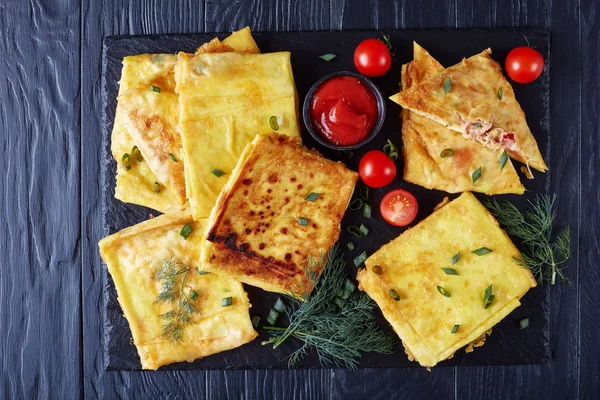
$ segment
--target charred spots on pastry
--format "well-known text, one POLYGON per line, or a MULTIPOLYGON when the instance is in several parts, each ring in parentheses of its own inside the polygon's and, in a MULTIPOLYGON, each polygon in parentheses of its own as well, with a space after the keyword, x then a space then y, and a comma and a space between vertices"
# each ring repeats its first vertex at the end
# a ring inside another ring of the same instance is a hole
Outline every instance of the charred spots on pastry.
POLYGON ((212 230, 208 233, 207 238, 207 240, 213 242, 217 242, 216 239, 216 234, 214 230, 212 230))
POLYGON ((285 227, 284 227, 280 229, 280 232, 285 235, 286 234, 288 233, 288 229, 285 227))
POLYGON ((250 235, 252 231, 250 228, 246 228, 245 231, 246 235, 250 235))
POLYGON ((252 184, 252 179, 246 178, 247 179, 243 179, 242 182, 244 185, 248 186, 252 184))
POLYGON ((303 186, 302 184, 298 184, 297 187, 298 190, 300 190, 304 187, 303 186))
POLYGON ((286 253, 284 257, 286 261, 287 261, 291 260, 292 256, 290 253, 286 253))
POLYGON ((285 203, 289 203, 290 201, 290 197, 285 197, 285 203))
POLYGON ((249 216, 251 216, 251 217, 255 216, 256 212, 255 214, 255 211, 251 210, 250 212, 249 210, 249 216))
POLYGON ((297 178, 294 176, 290 178, 290 182, 292 182, 292 183, 296 182, 297 178))
POLYGON ((237 234, 235 233, 229 233, 224 240, 225 246, 231 250, 237 250, 236 243, 237 238, 237 234))
POLYGON ((244 190, 243 195, 246 196, 248 195, 248 190, 244 190))
POLYGON ((264 243, 260 243, 259 245, 259 249, 262 250, 266 247, 266 244, 264 243))
POLYGON ((312 227, 315 229, 319 228, 317 227, 319 226, 315 223, 312 223, 312 227))
POLYGON ((268 256, 267 259, 268 262, 272 263, 274 260, 273 256, 268 256))
POLYGON ((247 253, 250 247, 250 244, 248 243, 242 243, 239 247, 239 251, 246 253, 247 253))
POLYGON ((272 184, 274 184, 278 181, 278 177, 276 173, 272 174, 268 177, 268 182, 272 184))
POLYGON ((267 193, 269 193, 269 195, 272 191, 273 190, 269 188, 268 190, 267 188, 267 193))

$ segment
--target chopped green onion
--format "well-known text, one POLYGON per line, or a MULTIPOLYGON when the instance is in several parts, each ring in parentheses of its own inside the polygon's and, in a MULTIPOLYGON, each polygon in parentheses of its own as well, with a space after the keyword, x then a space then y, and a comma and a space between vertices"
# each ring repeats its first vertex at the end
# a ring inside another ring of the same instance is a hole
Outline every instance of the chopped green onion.
POLYGON ((252 320, 251 318, 252 324, 254 329, 256 329, 260 326, 259 325, 261 318, 259 315, 253 315, 252 320))
POLYGON ((298 223, 303 226, 308 226, 308 222, 309 223, 307 218, 302 217, 298 217, 298 223))
POLYGON ((286 308, 286 307, 285 303, 280 299, 282 298, 277 298, 277 300, 273 308, 275 310, 280 313, 281 313, 285 312, 286 308))
POLYGON ((322 60, 327 61, 327 62, 332 60, 338 56, 332 53, 327 53, 318 57, 322 59, 322 60))
POLYGON ((440 157, 445 158, 454 156, 455 152, 453 149, 449 148, 446 148, 448 149, 444 149, 440 154, 440 157))
POLYGON ((178 162, 178 161, 172 153, 169 153, 169 158, 174 162, 178 162))
POLYGON ((305 199, 305 200, 313 202, 318 199, 320 195, 319 193, 311 192, 305 199))
POLYGON ((362 237, 363 235, 361 230, 360 229, 360 228, 355 225, 352 225, 347 228, 348 232, 357 237, 362 237))
POLYGON ((388 156, 392 161, 396 161, 398 158, 398 153, 396 152, 391 152, 388 156))
POLYGON ((477 181, 481 176, 482 171, 480 166, 478 169, 473 172, 472 177, 472 181, 473 183, 477 181))
POLYGON ((373 267, 372 270, 375 274, 380 275, 383 273, 383 268, 378 265, 377 265, 373 267))
POLYGON ((458 252, 452 257, 452 265, 454 265, 460 260, 461 254, 462 253, 458 252))
POLYGON ((382 37, 383 37, 383 41, 387 48, 390 53, 392 53, 392 47, 391 42, 389 36, 384 34, 382 37))
POLYGON ((216 177, 220 177, 226 175, 226 173, 218 169, 213 169, 212 172, 216 177))
POLYGON ((363 208, 363 203, 362 199, 358 198, 356 198, 350 203, 349 207, 351 211, 352 210, 355 211, 360 209, 363 208))
POLYGON ((345 300, 349 298, 352 292, 349 291, 343 288, 340 288, 340 289, 336 295, 339 298, 345 300))
POLYGON ((198 274, 202 276, 203 275, 209 274, 211 272, 205 271, 200 270, 197 266, 196 269, 196 270, 198 274))
POLYGON ((271 116, 269 120, 269 124, 271 129, 275 131, 276 131, 280 128, 279 127, 278 121, 276 116, 271 116))
POLYGON ((179 232, 182 237, 186 240, 192 232, 193 230, 189 223, 185 222, 187 223, 181 228, 180 232, 179 232))
POLYGON ((529 327, 529 318, 525 318, 519 321, 519 323, 520 329, 524 329, 528 327, 529 327))
POLYGON ((161 189, 160 183, 156 181, 154 183, 154 191, 157 193, 159 193, 161 189))
POLYGON ((484 304, 484 308, 487 309, 493 302, 495 298, 495 297, 492 293, 493 287, 492 283, 485 289, 483 299, 484 304))
POLYGON ((458 276, 459 275, 457 271, 455 269, 449 268, 441 268, 445 274, 450 275, 454 275, 458 276))
POLYGON ((365 186, 362 186, 360 191, 360 195, 363 200, 368 201, 369 197, 369 187, 365 186))
POLYGON ((138 162, 141 162, 143 159, 142 155, 138 147, 134 145, 131 151, 131 155, 132 155, 134 160, 138 162))
POLYGON ((450 293, 444 288, 440 286, 437 286, 437 291, 441 294, 446 297, 451 297, 450 293))
POLYGON ((232 297, 227 297, 222 299, 222 307, 228 307, 232 305, 232 297))
POLYGON ((157 93, 160 93, 161 91, 160 87, 154 85, 150 85, 150 90, 157 93))
POLYGON ((353 261, 355 266, 357 268, 361 266, 367 258, 367 254, 366 251, 363 251, 363 252, 356 257, 355 257, 353 261))
POLYGON ((273 309, 271 309, 268 316, 267 321, 268 325, 274 326, 275 325, 277 321, 280 313, 273 309))
POLYGON ((388 138, 387 143, 383 148, 383 152, 393 161, 396 161, 398 157, 398 149, 388 138))
POLYGON ((501 155, 500 160, 500 169, 503 170, 508 160, 508 156, 506 151, 505 149, 501 155))
POLYGON ((492 252, 493 251, 485 247, 482 247, 472 251, 472 253, 478 255, 478 256, 482 256, 484 255, 492 252))
POLYGON ((346 278, 344 286, 345 290, 350 292, 351 293, 355 291, 356 287, 356 285, 348 278, 346 278))
POLYGON ((458 330, 460 326, 461 325, 457 324, 453 326, 451 333, 453 334, 457 333, 458 330))
POLYGON ((369 234, 369 230, 365 225, 361 223, 361 226, 360 224, 359 229, 362 234, 362 236, 367 236, 369 234))
POLYGON ((367 218, 371 218, 372 214, 372 210, 370 205, 367 203, 364 204, 363 212, 363 216, 367 218))
POLYGON ((124 153, 121 160, 123 168, 128 171, 129 170, 131 169, 131 161, 130 157, 128 153, 124 153))
POLYGON ((348 242, 347 245, 348 250, 351 251, 355 249, 355 246, 353 242, 348 242))
POLYGON ((498 96, 499 100, 502 100, 503 95, 503 91, 502 87, 499 87, 498 92, 498 96))
POLYGON ((447 94, 451 89, 451 84, 450 77, 447 77, 444 82, 443 86, 444 90, 444 94, 447 94))
POLYGON ((399 301, 400 299, 400 295, 393 289, 392 288, 389 292, 389 294, 395 301, 399 301))
POLYGON ((198 297, 198 293, 194 290, 192 289, 190 292, 190 297, 194 302, 198 297))

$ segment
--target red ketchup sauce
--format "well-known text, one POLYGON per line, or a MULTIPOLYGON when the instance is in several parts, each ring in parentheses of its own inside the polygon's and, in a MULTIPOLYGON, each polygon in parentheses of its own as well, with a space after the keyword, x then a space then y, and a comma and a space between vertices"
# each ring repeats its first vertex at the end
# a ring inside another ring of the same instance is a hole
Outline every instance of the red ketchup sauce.
POLYGON ((360 143, 368 137, 375 124, 378 117, 378 110, 376 97, 370 88, 361 82, 358 78, 349 76, 337 76, 326 81, 318 87, 313 96, 311 103, 310 117, 316 130, 330 143, 341 146, 348 146, 360 143))

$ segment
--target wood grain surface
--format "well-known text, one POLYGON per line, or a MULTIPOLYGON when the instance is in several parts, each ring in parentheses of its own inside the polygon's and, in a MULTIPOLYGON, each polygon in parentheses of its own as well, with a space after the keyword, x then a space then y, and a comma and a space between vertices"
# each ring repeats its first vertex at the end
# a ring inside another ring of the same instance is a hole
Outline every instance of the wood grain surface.
POLYGON ((596 304, 599 254, 600 196, 598 174, 599 78, 600 56, 598 5, 596 0, 492 0, 416 1, 332 0, 328 1, 184 0, 26 1, 12 0, 0 2, 0 144, 3 150, 0 245, 0 398, 240 398, 247 399, 296 398, 426 399, 430 398, 549 399, 598 398, 600 387, 600 309, 596 304), (108 372, 104 371, 101 319, 85 317, 91 309, 96 316, 102 309, 101 263, 97 251, 97 241, 102 235, 100 200, 101 46, 103 36, 123 34, 181 33, 235 30, 248 24, 255 30, 280 30, 489 27, 539 27, 552 31, 550 114, 553 140, 548 153, 556 166, 550 192, 560 192, 558 222, 572 226, 572 257, 567 273, 573 284, 551 289, 553 362, 543 365, 508 367, 463 367, 434 369, 362 370, 264 371, 108 372))

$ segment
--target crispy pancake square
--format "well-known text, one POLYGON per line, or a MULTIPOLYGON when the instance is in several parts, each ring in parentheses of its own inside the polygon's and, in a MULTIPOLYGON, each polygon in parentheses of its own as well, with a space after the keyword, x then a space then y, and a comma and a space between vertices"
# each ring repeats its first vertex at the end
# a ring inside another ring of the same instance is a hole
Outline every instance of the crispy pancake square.
POLYGON ((520 253, 486 208, 469 192, 465 192, 458 198, 444 205, 418 224, 378 250, 366 260, 366 267, 358 272, 359 288, 367 293, 380 307, 384 315, 401 339, 408 354, 416 359, 422 366, 431 367, 450 357, 461 347, 480 341, 488 331, 520 304, 519 300, 536 282, 530 271, 516 264, 514 257, 520 257, 520 253))
POLYGON ((358 174, 348 169, 341 163, 326 159, 314 150, 307 150, 301 143, 300 139, 272 133, 268 135, 259 135, 247 146, 212 211, 202 252, 202 267, 209 271, 225 275, 268 291, 284 293, 311 291, 314 283, 307 275, 306 267, 312 257, 316 259, 327 251, 338 239, 340 232, 340 223, 354 190, 358 174))

